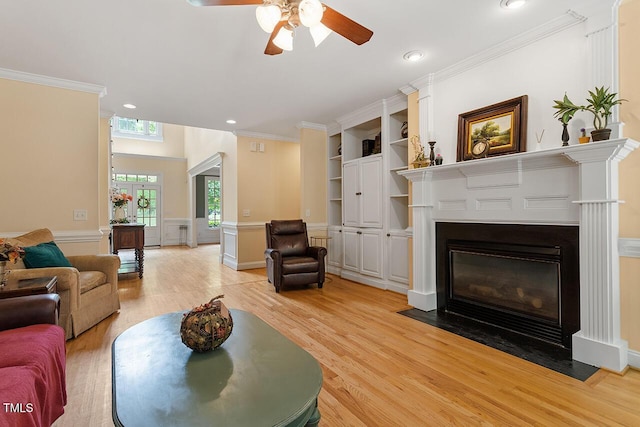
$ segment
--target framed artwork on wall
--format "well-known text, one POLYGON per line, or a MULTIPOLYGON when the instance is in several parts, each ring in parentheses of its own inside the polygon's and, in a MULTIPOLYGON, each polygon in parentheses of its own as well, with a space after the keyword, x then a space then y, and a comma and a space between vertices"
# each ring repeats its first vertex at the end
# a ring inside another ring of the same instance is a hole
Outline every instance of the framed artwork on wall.
POLYGON ((459 115, 458 122, 458 132, 457 161, 461 161, 480 158, 521 152, 526 150, 527 116, 527 95, 512 99, 464 113, 459 115))

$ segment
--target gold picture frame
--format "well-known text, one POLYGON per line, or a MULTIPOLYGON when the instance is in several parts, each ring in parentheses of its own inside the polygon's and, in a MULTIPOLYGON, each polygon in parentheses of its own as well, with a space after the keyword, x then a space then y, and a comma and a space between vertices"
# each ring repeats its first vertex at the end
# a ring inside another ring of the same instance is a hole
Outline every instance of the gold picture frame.
POLYGON ((485 107, 464 113, 459 115, 458 124, 458 140, 457 161, 463 161, 478 158, 473 152, 473 146, 481 140, 489 144, 489 149, 483 155, 489 157, 526 151, 527 113, 527 95, 518 97, 485 107))

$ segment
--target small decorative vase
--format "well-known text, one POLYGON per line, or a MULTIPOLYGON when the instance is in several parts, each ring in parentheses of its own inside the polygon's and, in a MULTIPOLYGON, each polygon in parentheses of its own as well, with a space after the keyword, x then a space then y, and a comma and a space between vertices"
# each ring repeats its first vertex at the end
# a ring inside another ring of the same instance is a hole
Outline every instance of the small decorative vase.
POLYGON ((568 142, 570 138, 567 127, 567 123, 563 123, 563 127, 562 138, 563 143, 562 146, 567 146, 569 145, 568 142))
POLYGON ((126 217, 126 213, 125 206, 123 205, 121 206, 115 206, 114 209, 114 220, 119 222, 120 221, 124 220, 126 217))
POLYGON ((588 143, 590 141, 590 137, 586 136, 582 136, 577 139, 579 139, 579 143, 582 144, 588 143))
POLYGON ((197 307, 189 312, 184 314, 181 324, 180 331, 181 340, 186 346, 197 352, 206 352, 217 348, 230 336, 233 328, 233 320, 229 311, 225 305, 218 299, 224 296, 220 295, 212 299, 207 303, 197 307))
POLYGON ((408 122, 403 122, 402 126, 401 127, 401 138, 407 138, 408 136, 408 122))
POLYGON ((591 137, 594 142, 599 141, 608 140, 610 137, 611 133, 611 129, 596 129, 592 131, 591 132, 591 137))
POLYGON ((436 155, 435 157, 434 147, 436 143, 436 141, 429 141, 428 143, 430 147, 430 153, 429 155, 430 165, 434 165, 436 164, 435 161, 436 155))

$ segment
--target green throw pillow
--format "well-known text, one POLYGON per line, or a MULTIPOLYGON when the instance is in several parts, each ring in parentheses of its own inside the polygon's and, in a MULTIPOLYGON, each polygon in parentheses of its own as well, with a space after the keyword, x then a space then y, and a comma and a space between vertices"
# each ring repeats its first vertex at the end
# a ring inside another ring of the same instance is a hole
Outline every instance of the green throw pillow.
POLYGON ((51 242, 43 243, 33 246, 24 247, 25 252, 24 263, 27 268, 63 267, 72 267, 71 263, 67 259, 57 245, 53 241, 51 242))

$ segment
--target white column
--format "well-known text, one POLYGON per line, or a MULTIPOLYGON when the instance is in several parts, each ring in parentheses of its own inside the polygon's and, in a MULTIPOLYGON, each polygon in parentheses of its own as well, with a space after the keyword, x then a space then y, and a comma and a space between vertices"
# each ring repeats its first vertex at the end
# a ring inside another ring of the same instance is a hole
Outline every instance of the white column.
MULTIPOLYGON (((612 93, 619 93, 618 33, 618 12, 620 0, 600 0, 593 4, 593 8, 590 12, 587 21, 588 56, 590 64, 590 82, 589 89, 603 86, 610 89, 612 93)), ((622 138, 622 130, 623 124, 619 120, 619 109, 616 105, 610 118, 608 127, 612 130, 611 139, 622 138)))
POLYGON ((581 205, 580 231, 580 306, 581 330, 573 335, 572 346, 573 358, 582 362, 620 372, 627 366, 628 348, 627 342, 620 338, 620 292, 618 238, 619 222, 618 209, 618 166, 620 161, 639 146, 638 142, 622 139, 590 145, 588 149, 567 151, 564 155, 579 164, 580 181, 580 199, 574 202, 581 205))
POLYGON ((419 123, 420 139, 425 149, 428 149, 428 142, 435 139, 435 129, 433 115, 433 98, 432 94, 433 90, 433 74, 429 74, 425 82, 425 86, 419 88, 418 100, 419 108, 419 123))
POLYGON ((435 247, 435 226, 432 213, 433 208, 431 183, 432 175, 428 168, 419 168, 400 173, 412 182, 412 198, 413 202, 411 206, 413 215, 413 288, 408 291, 408 304, 425 311, 429 311, 437 308, 436 275, 435 260, 436 256, 435 247))

